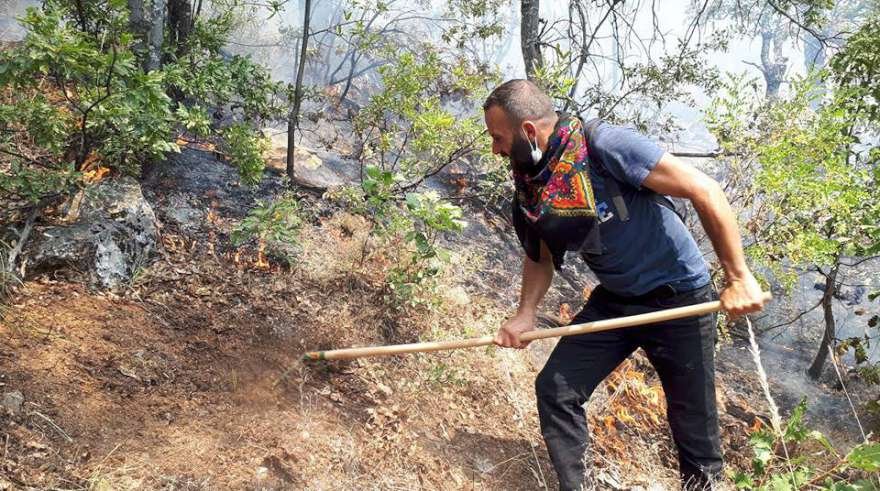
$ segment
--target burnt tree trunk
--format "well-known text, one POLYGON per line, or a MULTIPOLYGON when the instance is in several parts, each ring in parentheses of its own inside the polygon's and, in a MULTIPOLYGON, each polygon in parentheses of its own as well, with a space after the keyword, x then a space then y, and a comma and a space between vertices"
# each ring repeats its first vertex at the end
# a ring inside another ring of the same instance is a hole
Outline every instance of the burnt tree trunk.
POLYGON ((288 120, 287 143, 287 159, 286 170, 290 183, 291 188, 295 186, 294 182, 295 172, 294 164, 295 144, 295 135, 299 120, 299 115, 302 98, 302 84, 305 67, 308 46, 310 21, 312 0, 305 0, 302 39, 300 47, 299 61, 294 90, 292 105, 288 120))
POLYGON ((833 299, 837 289, 836 280, 840 265, 836 263, 831 270, 826 276, 825 288, 822 300, 822 304, 824 313, 825 329, 818 351, 814 360, 808 370, 809 376, 814 379, 818 379, 822 373, 826 359, 836 337, 836 328, 833 310, 833 299))
POLYGON ((185 55, 187 47, 187 41, 194 27, 193 8, 190 0, 168 0, 169 41, 175 48, 175 52, 178 57, 185 55))
POLYGON ((528 79, 534 79, 535 72, 537 68, 543 65, 543 59, 540 48, 540 43, 539 0, 521 0, 521 47, 526 73, 528 79))

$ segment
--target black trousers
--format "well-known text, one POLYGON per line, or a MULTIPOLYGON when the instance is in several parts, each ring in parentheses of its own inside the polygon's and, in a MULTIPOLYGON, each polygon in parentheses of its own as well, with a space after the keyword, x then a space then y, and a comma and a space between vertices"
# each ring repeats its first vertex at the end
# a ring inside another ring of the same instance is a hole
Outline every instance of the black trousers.
MULTIPOLYGON (((703 316, 561 338, 535 382, 542 433, 559 480, 561 490, 591 489, 586 476, 585 454, 588 443, 588 431, 583 407, 598 384, 638 347, 642 348, 659 375, 666 396, 668 420, 678 453, 682 484, 684 489, 709 489, 712 481, 720 474, 722 462, 714 380, 715 314, 703 316)), ((714 300, 717 296, 710 285, 687 292, 676 292, 669 287, 663 287, 640 297, 620 297, 600 287, 594 290, 587 303, 571 323, 580 323, 642 313, 714 300)))

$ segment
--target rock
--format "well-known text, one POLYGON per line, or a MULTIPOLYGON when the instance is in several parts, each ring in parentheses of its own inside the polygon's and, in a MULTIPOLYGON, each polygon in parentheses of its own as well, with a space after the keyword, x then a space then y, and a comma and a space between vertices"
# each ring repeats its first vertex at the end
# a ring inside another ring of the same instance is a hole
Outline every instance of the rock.
MULTIPOLYGON (((297 146, 294 151, 295 168, 294 173, 294 180, 301 186, 313 189, 323 190, 356 182, 358 165, 355 161, 345 159, 331 153, 316 151, 304 146, 297 146)), ((272 147, 268 155, 267 165, 271 168, 281 171, 286 171, 286 162, 287 142, 285 133, 279 133, 272 136, 272 147)))
POLYGON ((5 393, 0 401, 0 403, 7 412, 13 416, 17 416, 21 413, 24 400, 22 393, 18 391, 14 391, 5 393))
POLYGON ((173 222, 182 230, 190 232, 198 230, 205 219, 205 213, 191 205, 185 196, 181 194, 174 194, 169 197, 169 202, 165 212, 165 219, 173 222))
POLYGON ((110 289, 130 279, 133 273, 148 263, 158 247, 158 223, 151 207, 144 197, 137 181, 128 176, 103 182, 85 191, 68 215, 72 224, 35 227, 35 240, 29 251, 29 275, 66 268, 87 273, 93 286, 110 289))
POLYGON ((343 185, 345 182, 338 174, 328 168, 316 155, 313 154, 301 160, 297 158, 295 161, 294 180, 301 186, 314 189, 325 190, 329 188, 343 185))

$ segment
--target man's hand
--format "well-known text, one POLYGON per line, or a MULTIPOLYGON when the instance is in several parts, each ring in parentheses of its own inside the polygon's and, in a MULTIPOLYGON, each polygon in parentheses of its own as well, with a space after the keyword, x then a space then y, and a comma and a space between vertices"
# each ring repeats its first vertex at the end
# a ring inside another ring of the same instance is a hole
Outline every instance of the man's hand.
POLYGON ((518 338, 519 334, 534 330, 536 325, 536 315, 525 313, 518 313, 506 321, 500 328, 493 341, 497 345, 503 347, 511 347, 521 349, 527 346, 530 342, 520 342, 518 338))
POLYGON ((728 286, 721 292, 720 297, 722 308, 734 318, 750 313, 760 311, 765 303, 762 289, 750 271, 741 278, 730 280, 728 286))

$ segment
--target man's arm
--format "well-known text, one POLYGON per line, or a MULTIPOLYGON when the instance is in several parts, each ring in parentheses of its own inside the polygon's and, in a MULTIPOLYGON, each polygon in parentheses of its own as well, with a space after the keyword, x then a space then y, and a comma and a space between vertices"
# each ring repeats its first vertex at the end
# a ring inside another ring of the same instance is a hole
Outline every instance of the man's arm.
POLYGON ((664 153, 658 163, 649 173, 642 184, 658 193, 690 199, 719 259, 727 280, 727 285, 720 295, 722 307, 733 316, 737 316, 760 310, 764 303, 760 286, 746 264, 735 216, 719 184, 712 178, 668 153, 664 153))
POLYGON ((505 322, 501 327, 495 337, 494 343, 504 347, 525 348, 529 342, 521 343, 518 340, 519 333, 535 330, 537 309, 538 305, 548 290, 554 274, 552 258, 546 244, 541 241, 540 262, 532 261, 528 256, 524 254, 520 300, 519 307, 516 314, 505 322))

